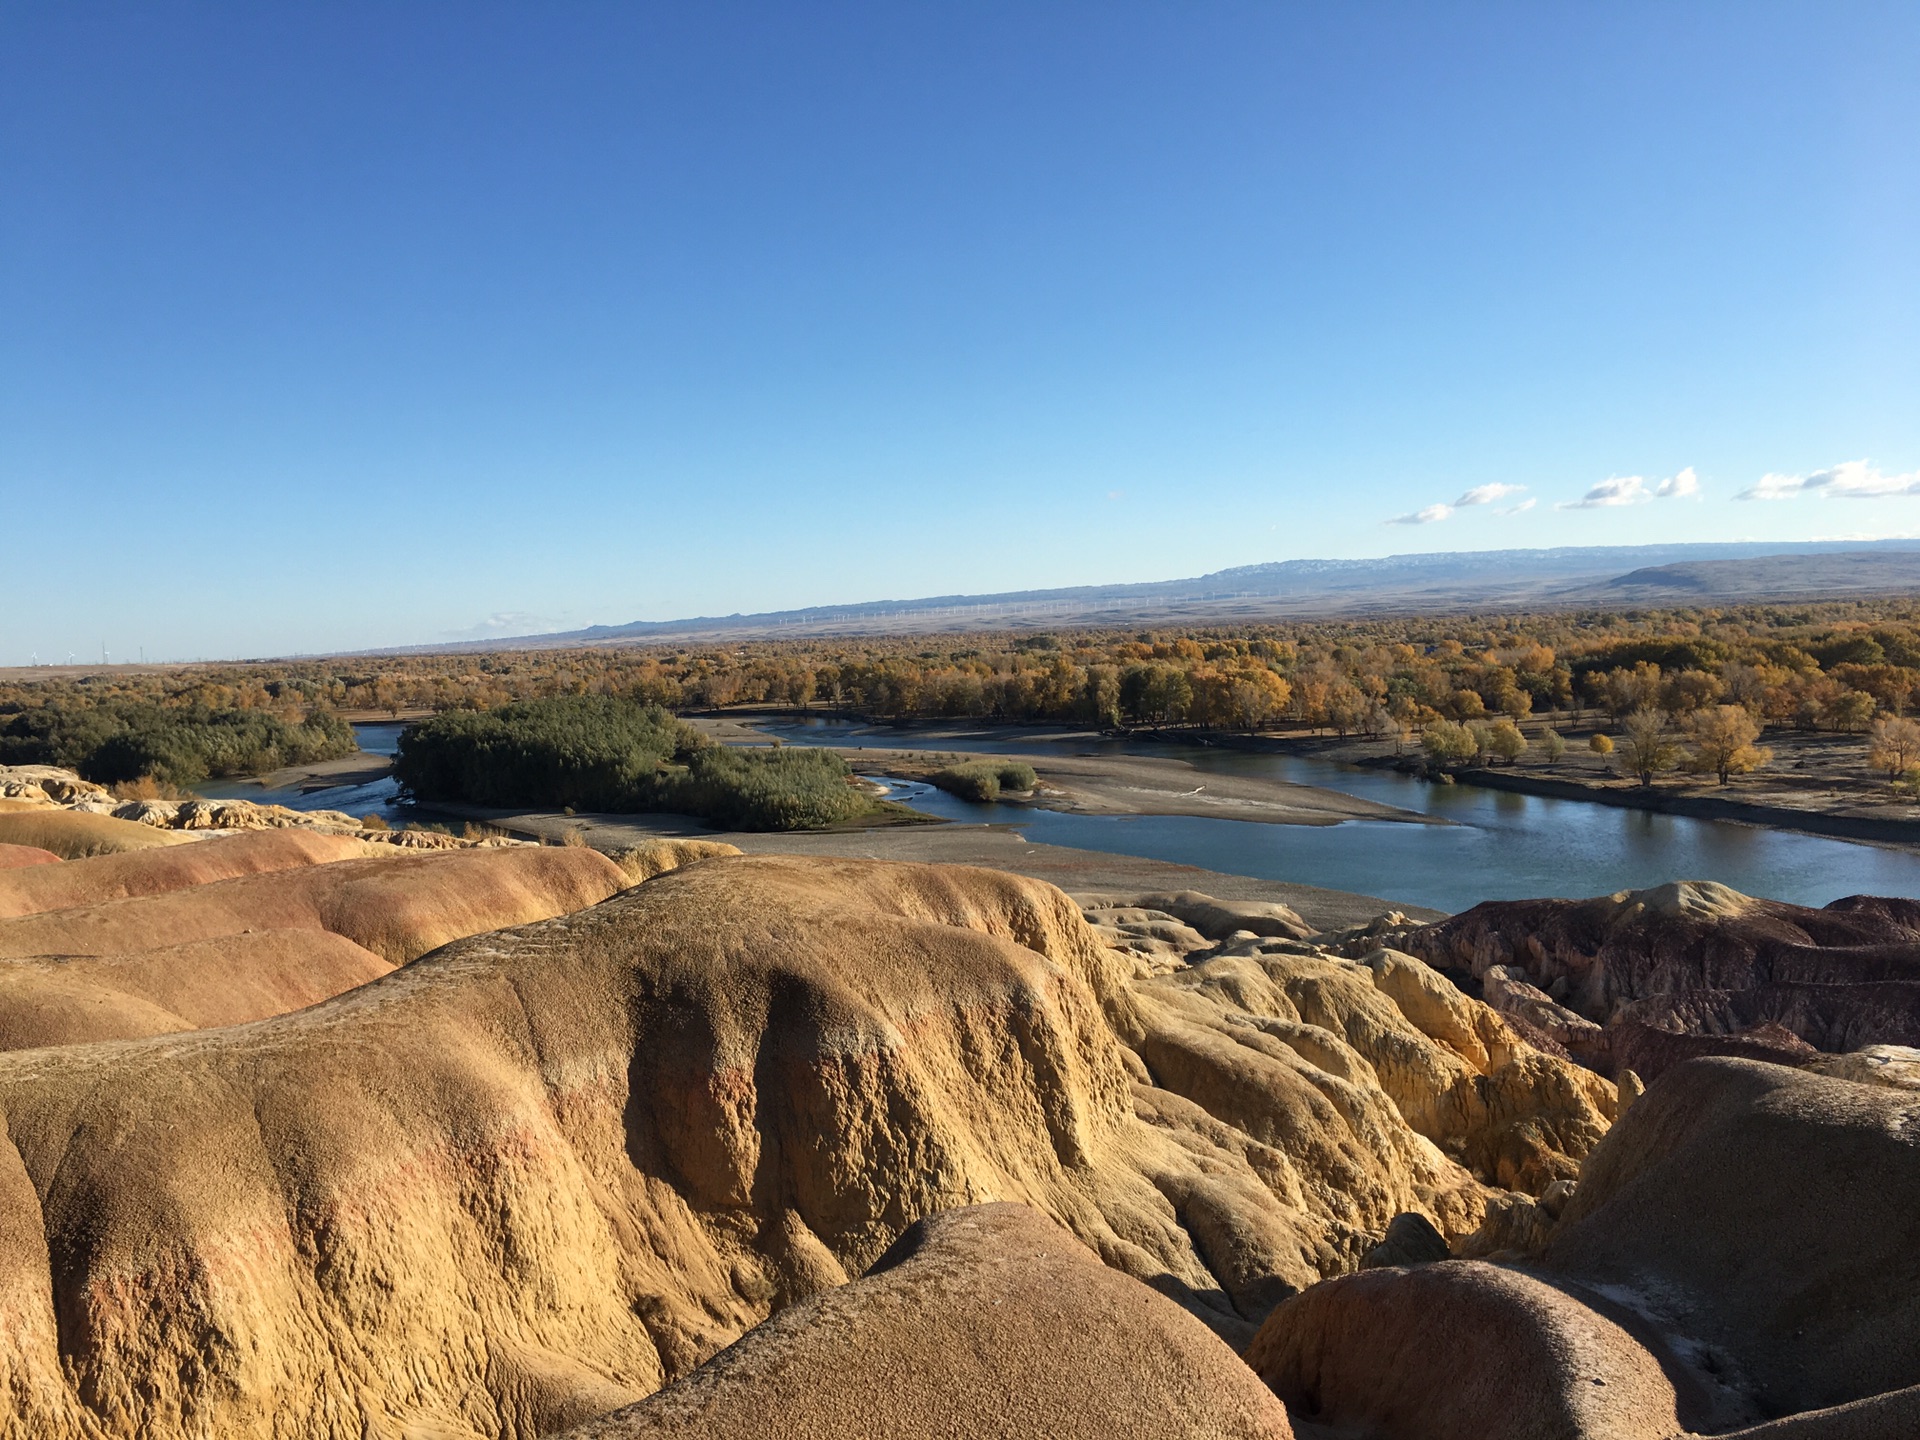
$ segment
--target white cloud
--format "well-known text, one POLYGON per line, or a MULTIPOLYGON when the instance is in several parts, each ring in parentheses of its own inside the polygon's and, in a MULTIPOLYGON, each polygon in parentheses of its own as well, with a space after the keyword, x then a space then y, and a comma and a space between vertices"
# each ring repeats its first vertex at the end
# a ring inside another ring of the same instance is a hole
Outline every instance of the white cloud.
POLYGON ((443 632, 441 638, 453 640, 480 639, 535 634, 557 628, 561 622, 559 618, 515 611, 494 613, 465 630, 443 632))
POLYGON ((1503 516, 1510 516, 1523 513, 1534 508, 1537 502, 1535 498, 1530 497, 1512 506, 1503 508, 1494 513, 1503 516))
POLYGON ((1401 525, 1422 525, 1444 520, 1453 514, 1454 507, 1443 504, 1434 504, 1417 511, 1392 518, 1383 523, 1401 525))
POLYGON ((1560 503, 1555 507, 1562 510, 1618 507, 1639 503, 1653 498, 1642 476, 1611 477, 1594 486, 1578 501, 1560 503))
POLYGON ((1754 485, 1736 495, 1735 499, 1782 500, 1809 493, 1829 497, 1868 499, 1920 494, 1920 470, 1898 475, 1884 475, 1869 460, 1848 461, 1801 477, 1769 473, 1754 485))
POLYGON ((1594 486, 1578 501, 1558 503, 1555 509, 1568 510, 1618 507, 1636 504, 1660 498, 1696 496, 1701 488, 1697 474, 1692 467, 1687 467, 1676 474, 1651 486, 1643 476, 1612 477, 1594 486))
POLYGON ((1490 483, 1469 489, 1453 503, 1456 508, 1490 504, 1511 495, 1524 491, 1527 487, 1523 485, 1500 483, 1490 483))
POLYGON ((1695 470, 1689 466, 1667 479, 1660 482, 1655 492, 1658 497, 1682 497, 1698 495, 1700 489, 1700 484, 1695 470))

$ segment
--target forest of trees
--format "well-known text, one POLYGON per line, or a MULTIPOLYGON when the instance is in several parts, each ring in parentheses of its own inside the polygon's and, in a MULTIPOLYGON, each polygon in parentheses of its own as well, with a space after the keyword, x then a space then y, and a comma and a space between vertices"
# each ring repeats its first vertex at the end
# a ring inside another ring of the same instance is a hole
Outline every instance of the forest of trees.
POLYGON ((395 759, 395 778, 413 799, 482 805, 622 813, 664 811, 704 818, 734 830, 816 829, 868 815, 881 807, 869 793, 854 784, 847 764, 828 751, 810 748, 731 749, 715 746, 663 708, 613 695, 567 695, 505 705, 490 711, 452 710, 406 728, 395 759))
POLYGON ((351 727, 326 708, 279 713, 262 709, 212 708, 200 703, 162 704, 149 699, 113 699, 92 703, 60 703, 10 707, 0 703, 0 765, 44 764, 70 769, 95 782, 109 785, 148 777, 172 788, 186 788, 212 777, 252 775, 352 754, 358 749, 351 727))
POLYGON ((1784 606, 1409 617, 1192 629, 823 639, 732 644, 446 653, 262 663, 162 672, 109 671, 79 679, 18 680, 0 687, 0 725, 15 726, 34 711, 138 702, 176 710, 263 712, 297 723, 324 710, 479 711, 554 696, 607 696, 685 713, 747 703, 823 710, 881 720, 960 718, 1012 722, 1069 722, 1110 728, 1186 726, 1238 731, 1301 727, 1339 734, 1420 737, 1442 721, 1478 732, 1544 715, 1601 715, 1617 730, 1635 713, 1659 714, 1677 735, 1703 714, 1735 706, 1761 728, 1862 733, 1920 706, 1920 605, 1900 599, 1784 606))

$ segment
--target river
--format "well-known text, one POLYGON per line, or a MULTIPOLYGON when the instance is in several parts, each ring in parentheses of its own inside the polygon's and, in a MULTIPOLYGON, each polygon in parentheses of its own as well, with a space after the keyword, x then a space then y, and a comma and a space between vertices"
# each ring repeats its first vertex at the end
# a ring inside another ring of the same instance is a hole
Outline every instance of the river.
POLYGON ((792 743, 1035 754, 1131 753, 1189 761, 1204 772, 1269 777, 1339 791, 1451 822, 1442 826, 1356 820, 1322 828, 1175 816, 1094 816, 1041 810, 1018 804, 979 805, 921 786, 886 779, 901 800, 959 822, 1011 824, 1032 841, 1190 864, 1210 869, 1378 895, 1396 901, 1456 912, 1482 900, 1603 894, 1684 879, 1719 881, 1745 893, 1816 906, 1856 892, 1920 898, 1920 853, 1778 830, 1494 790, 1465 784, 1435 785, 1395 771, 1364 769, 1299 755, 1078 736, 1068 742, 992 729, 961 735, 821 719, 762 726, 792 743))
MULTIPOLYGON (((1340 791, 1450 822, 1441 826, 1362 821, 1314 827, 1175 816, 1095 816, 1050 811, 1017 804, 974 805, 922 784, 885 778, 896 798, 952 822, 1007 824, 1035 842, 1184 863, 1209 869, 1377 895, 1399 902, 1456 912, 1482 900, 1603 894, 1680 879, 1715 880, 1750 894, 1816 906, 1855 892, 1920 898, 1920 853, 1777 830, 1493 790, 1464 784, 1440 787, 1397 772, 1357 768, 1307 756, 1080 736, 1067 740, 994 728, 958 735, 951 727, 936 734, 842 720, 806 719, 764 723, 761 728, 794 744, 1041 754, 1130 753, 1187 760, 1205 772, 1268 777, 1340 791)), ((369 783, 308 792, 266 791, 246 781, 204 786, 203 793, 362 815, 376 812, 397 826, 410 818, 389 778, 369 783)), ((403 724, 356 725, 362 750, 391 756, 403 724)))
MULTIPOLYGON (((236 779, 208 781, 196 786, 194 792, 210 799, 245 799, 261 804, 278 804, 298 811, 337 810, 356 817, 377 814, 396 828, 412 818, 411 812, 398 803, 398 786, 390 776, 366 783, 306 791, 295 789, 267 789, 254 780, 236 779)), ((354 724, 353 728, 359 748, 367 754, 393 756, 405 723, 354 724)))

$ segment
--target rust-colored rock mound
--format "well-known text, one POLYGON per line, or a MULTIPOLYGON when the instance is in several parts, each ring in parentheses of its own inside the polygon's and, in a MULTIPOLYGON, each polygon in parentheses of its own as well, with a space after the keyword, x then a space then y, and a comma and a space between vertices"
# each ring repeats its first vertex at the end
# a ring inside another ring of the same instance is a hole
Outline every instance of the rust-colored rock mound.
POLYGON ((248 875, 164 894, 137 896, 0 921, 0 956, 121 954, 252 931, 297 929, 328 931, 345 937, 393 964, 403 964, 452 939, 578 910, 615 894, 627 884, 618 867, 597 852, 585 848, 519 847, 435 852, 320 864, 283 872, 248 875))
POLYGON ((1462 1259, 1406 1269, 1377 1269, 1330 1280, 1286 1302, 1270 1317, 1246 1355, 1248 1365, 1271 1384, 1296 1416, 1347 1433, 1440 1440, 1671 1440, 1679 1430, 1674 1387, 1654 1358, 1625 1329, 1548 1284, 1509 1269, 1462 1259))
POLYGON ((76 859, 193 842, 193 836, 87 812, 35 805, 0 812, 0 844, 29 846, 49 851, 65 859, 76 859))
POLYGON ((0 870, 7 870, 61 863, 62 857, 50 851, 32 846, 12 844, 0 844, 0 870))
POLYGON ((1284 1408, 1229 1348, 1190 1315, 1151 1289, 1104 1267, 1081 1243, 1029 1207, 1000 1203, 952 1210, 914 1224, 863 1278, 796 1305, 759 1326, 691 1375, 636 1405, 568 1433, 565 1440, 760 1440, 775 1431, 787 1440, 918 1440, 935 1435, 964 1440, 1107 1440, 1135 1436, 1174 1440, 1284 1440, 1292 1434, 1284 1408))
POLYGON ((1825 1440, 1910 1434, 1920 1376, 1920 1116, 1912 1092, 1827 1078, 1764 1062, 1713 1057, 1678 1065, 1638 1099, 1589 1157, 1576 1188, 1526 1273, 1456 1261, 1335 1279, 1290 1300, 1271 1315, 1248 1356, 1296 1411, 1385 1440, 1522 1435, 1594 1440, 1689 1431, 1745 1434, 1825 1440))
POLYGON ((354 942, 326 931, 269 930, 217 937, 128 955, 53 957, 0 961, 0 1050, 133 1038, 246 1022, 303 1008, 380 977, 395 967, 354 942))
MULTIPOLYGON (((693 864, 565 918, 466 939, 299 1014, 188 1034, 0 1054, 0 1436, 528 1436, 636 1401, 691 1370, 769 1315, 860 1274, 923 1215, 1004 1198, 1043 1210, 1121 1274, 1145 1281, 1236 1343, 1294 1289, 1358 1264, 1398 1212, 1416 1210, 1460 1236, 1494 1207, 1534 1202, 1492 1191, 1448 1152, 1546 1175, 1574 1167, 1611 1112, 1612 1087, 1562 1061, 1532 1060, 1492 1014, 1416 963, 1246 949, 1189 978, 1155 975, 1099 943, 1072 903, 1050 886, 994 872, 841 860, 738 857, 693 864)), ((496 886, 508 861, 607 862, 581 849, 352 861, 2 922, 0 932, 77 917, 117 938, 127 911, 212 923, 188 902, 267 891, 339 933, 407 876, 429 911, 496 886)), ((264 900, 214 905, 231 928, 264 900)))
POLYGON ((350 858, 367 858, 380 852, 353 839, 310 831, 262 831, 187 845, 142 849, 0 875, 0 919, 135 896, 166 893, 251 874, 269 873, 350 858))
POLYGON ((1682 883, 1584 901, 1546 900, 1491 902, 1403 936, 1399 943, 1435 966, 1469 971, 1485 985, 1489 1003, 1610 1074, 1632 1067, 1645 1078, 1695 1055, 1725 1053, 1796 1063, 1807 1051, 1847 1052, 1873 1043, 1920 1045, 1920 902, 1854 896, 1817 909, 1754 899, 1715 884, 1682 883), (1685 1037, 1663 1042, 1649 1030, 1685 1037))

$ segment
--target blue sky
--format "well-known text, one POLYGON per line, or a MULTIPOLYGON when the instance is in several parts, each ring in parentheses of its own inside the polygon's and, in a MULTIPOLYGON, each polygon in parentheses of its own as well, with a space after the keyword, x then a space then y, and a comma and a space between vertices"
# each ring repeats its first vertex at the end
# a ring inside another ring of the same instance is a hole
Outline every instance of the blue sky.
POLYGON ((1920 406, 1920 7, 1909 4, 521 4, 104 5, 47 3, 0 9, 0 526, 8 533, 0 657, 264 655, 925 593, 1173 577, 1271 559, 1562 544, 1920 533, 1920 406))

